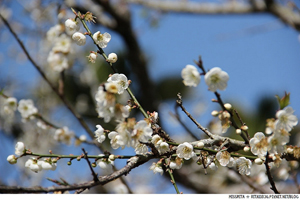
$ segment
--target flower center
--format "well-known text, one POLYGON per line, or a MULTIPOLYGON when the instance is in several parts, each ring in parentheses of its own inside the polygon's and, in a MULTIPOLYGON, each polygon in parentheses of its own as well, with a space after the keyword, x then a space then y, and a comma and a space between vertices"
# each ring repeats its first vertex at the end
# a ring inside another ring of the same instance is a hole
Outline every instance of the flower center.
POLYGON ((256 148, 261 149, 267 146, 268 145, 267 138, 264 138, 260 140, 255 146, 256 148))
POLYGON ((218 74, 215 74, 211 76, 211 82, 214 83, 218 83, 220 80, 220 78, 218 74))
POLYGON ((183 149, 184 154, 189 154, 191 151, 191 149, 185 146, 183 149))

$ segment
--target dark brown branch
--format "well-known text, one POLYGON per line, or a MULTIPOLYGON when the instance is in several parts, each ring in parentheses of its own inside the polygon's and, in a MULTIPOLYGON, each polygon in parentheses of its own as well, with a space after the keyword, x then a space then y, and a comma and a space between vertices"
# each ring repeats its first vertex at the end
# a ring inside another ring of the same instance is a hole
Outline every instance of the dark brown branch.
POLYGON ((277 189, 275 183, 271 174, 269 165, 268 164, 270 160, 268 151, 267 153, 265 163, 264 163, 266 168, 266 172, 270 183, 271 185, 270 189, 274 191, 275 194, 280 194, 277 189))
POLYGON ((145 163, 155 157, 153 155, 149 155, 145 156, 135 156, 129 159, 128 162, 125 167, 109 175, 103 176, 98 176, 99 182, 91 181, 79 184, 75 184, 66 186, 48 187, 42 187, 38 186, 29 188, 16 186, 0 186, 0 193, 15 193, 13 194, 20 193, 46 193, 59 191, 63 192, 66 191, 79 190, 88 189, 93 187, 97 185, 103 185, 123 176, 128 174, 131 170, 145 163))
POLYGON ((299 32, 300 30, 300 16, 298 11, 295 12, 287 6, 283 6, 273 0, 257 1, 253 0, 248 4, 235 1, 230 2, 221 4, 219 3, 208 3, 210 2, 202 3, 197 2, 165 1, 159 1, 155 0, 151 1, 145 0, 127 0, 128 3, 139 4, 146 7, 164 12, 168 12, 185 13, 203 15, 220 15, 244 14, 267 13, 272 14, 285 24, 293 28, 299 32))
POLYGON ((82 150, 84 154, 84 158, 87 162, 90 169, 93 177, 93 181, 96 182, 98 182, 99 181, 97 175, 93 169, 93 168, 87 156, 87 153, 83 147, 82 150))

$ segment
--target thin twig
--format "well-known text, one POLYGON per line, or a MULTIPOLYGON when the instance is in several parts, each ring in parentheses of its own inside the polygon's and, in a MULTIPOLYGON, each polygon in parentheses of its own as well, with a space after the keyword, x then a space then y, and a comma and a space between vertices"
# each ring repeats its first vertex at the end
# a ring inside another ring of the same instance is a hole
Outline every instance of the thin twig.
POLYGON ((182 111, 194 122, 199 129, 203 131, 206 135, 212 139, 214 139, 214 137, 212 133, 211 133, 205 128, 198 123, 185 108, 182 104, 182 98, 180 93, 177 94, 178 99, 176 101, 179 107, 181 107, 182 111))
POLYGON ((167 167, 166 171, 168 172, 171 179, 171 183, 172 183, 175 189, 177 194, 180 194, 180 192, 178 188, 175 180, 171 169, 167 166, 168 164, 167 159, 164 159, 165 163, 165 164, 167 167))
POLYGON ((271 174, 269 165, 268 164, 270 159, 269 157, 269 153, 267 152, 265 163, 264 163, 266 168, 266 172, 270 183, 271 185, 270 189, 274 191, 275 194, 280 194, 277 189, 275 183, 271 174))
POLYGON ((187 132, 188 133, 196 140, 199 140, 199 138, 186 126, 180 118, 180 116, 178 112, 178 108, 179 106, 176 102, 175 106, 174 111, 175 109, 175 114, 171 113, 169 113, 177 119, 177 120, 187 132))
POLYGON ((84 157, 87 162, 92 173, 93 178, 94 182, 98 182, 99 180, 97 176, 97 175, 93 169, 93 168, 87 156, 87 153, 84 148, 82 148, 83 154, 84 152, 84 157))
MULTIPOLYGON (((235 108, 234 111, 234 112, 242 125, 246 125, 241 118, 239 114, 235 108)), ((249 134, 247 130, 241 130, 245 132, 248 139, 249 141, 250 137, 249 134)))

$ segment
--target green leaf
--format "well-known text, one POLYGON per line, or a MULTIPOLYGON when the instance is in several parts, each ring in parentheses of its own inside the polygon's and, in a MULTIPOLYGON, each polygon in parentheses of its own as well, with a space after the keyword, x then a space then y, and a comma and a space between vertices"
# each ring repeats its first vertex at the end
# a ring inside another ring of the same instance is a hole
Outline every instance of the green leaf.
POLYGON ((290 93, 286 93, 285 91, 285 95, 281 98, 277 95, 274 96, 277 98, 280 108, 281 109, 282 109, 289 105, 290 103, 290 93))

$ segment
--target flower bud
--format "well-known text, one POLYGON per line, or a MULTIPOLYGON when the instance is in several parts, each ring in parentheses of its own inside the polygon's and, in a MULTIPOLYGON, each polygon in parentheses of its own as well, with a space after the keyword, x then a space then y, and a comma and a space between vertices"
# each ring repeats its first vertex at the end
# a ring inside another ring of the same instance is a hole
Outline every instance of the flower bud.
POLYGON ((116 157, 114 157, 116 156, 112 154, 110 155, 109 156, 109 160, 114 161, 116 157))
POLYGON ((257 158, 254 160, 255 164, 260 165, 264 163, 264 162, 261 158, 257 158))
POLYGON ((70 166, 72 163, 73 162, 69 161, 66 163, 70 166))
POLYGON ((242 129, 236 129, 236 134, 240 135, 242 131, 240 130, 242 129))
POLYGON ((17 157, 16 159, 15 155, 10 155, 7 157, 7 161, 11 164, 16 164, 17 162, 17 157))
POLYGON ((83 34, 79 32, 77 32, 72 35, 72 39, 76 42, 77 45, 82 46, 86 44, 86 36, 83 34))
POLYGON ((244 125, 240 127, 242 128, 241 129, 245 131, 248 130, 248 126, 244 125))
POLYGON ((97 57, 97 53, 95 52, 91 52, 89 55, 88 57, 87 55, 89 62, 94 63, 95 63, 97 57))
POLYGON ((228 103, 227 103, 225 105, 224 103, 224 107, 227 109, 225 110, 231 110, 232 109, 232 105, 228 103))
POLYGON ((22 155, 23 154, 25 150, 25 146, 23 142, 17 142, 17 144, 15 146, 15 154, 18 155, 22 155))
POLYGON ((108 56, 107 60, 106 61, 111 63, 115 63, 117 60, 118 59, 117 54, 113 53, 110 53, 108 56))
POLYGON ((249 152, 250 148, 249 146, 245 146, 243 150, 246 152, 249 152))
POLYGON ((294 152, 293 148, 287 148, 287 153, 289 154, 293 154, 293 150, 294 152))
POLYGON ((219 113, 219 112, 215 110, 211 112, 211 115, 215 117, 217 117, 219 113))
POLYGON ((202 149, 204 147, 204 143, 203 142, 199 142, 197 145, 197 147, 202 149))

